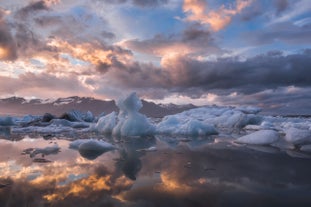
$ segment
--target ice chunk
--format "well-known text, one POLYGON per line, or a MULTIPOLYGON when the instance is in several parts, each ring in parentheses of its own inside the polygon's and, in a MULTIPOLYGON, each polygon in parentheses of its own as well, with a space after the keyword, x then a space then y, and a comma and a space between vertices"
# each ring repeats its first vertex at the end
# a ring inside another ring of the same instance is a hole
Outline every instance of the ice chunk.
POLYGON ((34 157, 35 155, 40 154, 43 156, 52 154, 56 154, 60 151, 60 147, 56 144, 54 146, 42 148, 36 148, 30 155, 30 157, 34 157))
POLYGON ((291 128, 285 130, 286 136, 285 135, 285 140, 291 143, 296 144, 300 144, 311 143, 311 132, 310 130, 300 129, 292 127, 289 127, 291 128))
POLYGON ((119 107, 120 111, 117 120, 117 124, 114 128, 112 132, 113 135, 118 136, 141 136, 150 135, 154 134, 155 130, 155 128, 144 115, 139 113, 138 110, 142 107, 142 103, 140 99, 136 96, 136 93, 133 93, 124 99, 120 99, 117 103, 118 108, 119 107))
POLYGON ((14 119, 12 117, 8 116, 6 117, 0 117, 0 126, 10 126, 15 125, 14 119))
POLYGON ((69 144, 69 148, 72 149, 78 150, 80 145, 84 143, 90 141, 87 139, 78 139, 74 141, 69 144))
POLYGON ((93 122, 95 119, 94 115, 91 113, 93 112, 87 111, 87 113, 82 116, 82 119, 86 122, 93 122))
POLYGON ((161 122, 157 125, 157 133, 160 134, 182 135, 198 136, 199 135, 207 135, 218 134, 218 133, 214 126, 206 124, 200 121, 196 120, 185 120, 187 121, 180 120, 175 116, 168 116, 161 122))
POLYGON ((273 130, 260 130, 262 131, 257 131, 255 132, 241 137, 236 140, 237 143, 252 144, 262 145, 266 145, 271 144, 279 140, 279 133, 273 130))
POLYGON ((107 142, 95 140, 83 140, 79 139, 81 140, 75 140, 74 142, 70 143, 70 146, 68 146, 72 149, 78 149, 78 150, 81 155, 82 156, 88 159, 93 160, 95 159, 102 154, 111 150, 115 149, 115 147, 107 142))
POLYGON ((115 112, 113 112, 109 114, 100 118, 99 119, 95 126, 95 129, 99 132, 107 134, 111 134, 113 130, 113 129, 116 125, 116 121, 117 117, 115 112))
POLYGON ((76 110, 72 110, 68 112, 67 112, 60 116, 60 119, 64 119, 73 122, 84 122, 82 121, 89 122, 93 122, 95 118, 94 118, 93 114, 89 111, 86 113, 81 112, 81 111, 76 110))

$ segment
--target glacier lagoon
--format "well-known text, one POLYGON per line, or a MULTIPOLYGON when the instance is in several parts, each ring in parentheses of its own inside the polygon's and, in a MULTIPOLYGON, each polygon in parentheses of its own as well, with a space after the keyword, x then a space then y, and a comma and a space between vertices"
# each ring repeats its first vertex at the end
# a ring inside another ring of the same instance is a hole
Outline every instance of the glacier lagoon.
POLYGON ((114 113, 95 118, 89 113, 84 114, 76 112, 67 113, 71 121, 56 118, 45 121, 41 116, 5 117, 0 118, 0 203, 4 206, 169 206, 241 206, 245 205, 264 206, 309 206, 311 202, 310 196, 311 190, 311 144, 311 120, 307 118, 290 118, 262 116, 258 114, 259 109, 251 107, 219 107, 215 106, 192 109, 179 114, 167 116, 160 120, 147 117, 139 113, 142 104, 134 93, 118 102, 119 114, 114 113))

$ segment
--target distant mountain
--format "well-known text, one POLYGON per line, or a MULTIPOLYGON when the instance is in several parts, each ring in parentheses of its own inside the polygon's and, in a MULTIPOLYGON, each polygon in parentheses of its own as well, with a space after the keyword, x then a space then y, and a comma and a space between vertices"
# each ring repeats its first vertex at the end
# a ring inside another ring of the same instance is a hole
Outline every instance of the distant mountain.
MULTIPOLYGON (((0 114, 5 115, 22 116, 27 114, 38 115, 42 115, 47 112, 58 116, 64 113, 73 109, 83 111, 91 111, 94 115, 98 115, 103 112, 107 114, 113 111, 119 111, 114 101, 108 101, 96 99, 88 97, 82 97, 75 96, 71 97, 54 99, 35 99, 27 100, 23 98, 19 97, 13 97, 2 99, 0 99, 0 114)), ((148 102, 142 99, 143 107, 140 112, 150 117, 162 117, 166 115, 178 113, 195 107, 197 107, 191 104, 186 105, 164 104, 156 104, 152 102, 148 102)))

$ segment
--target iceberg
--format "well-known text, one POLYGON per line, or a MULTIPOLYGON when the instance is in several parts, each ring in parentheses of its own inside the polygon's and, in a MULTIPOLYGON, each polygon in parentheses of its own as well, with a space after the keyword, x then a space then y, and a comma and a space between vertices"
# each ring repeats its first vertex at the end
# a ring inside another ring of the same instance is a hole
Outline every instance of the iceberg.
POLYGON ((138 112, 142 108, 142 104, 141 100, 137 97, 136 93, 132 93, 127 97, 118 101, 117 100, 117 105, 120 110, 118 116, 113 112, 105 116, 100 117, 96 124, 90 127, 91 130, 95 130, 101 133, 110 134, 117 136, 141 136, 152 135, 155 133, 155 129, 154 125, 150 123, 146 116, 138 112))
POLYGON ((236 140, 237 143, 247 144, 262 145, 268 145, 274 143, 279 139, 279 133, 273 130, 260 130, 247 135, 241 137, 236 140))

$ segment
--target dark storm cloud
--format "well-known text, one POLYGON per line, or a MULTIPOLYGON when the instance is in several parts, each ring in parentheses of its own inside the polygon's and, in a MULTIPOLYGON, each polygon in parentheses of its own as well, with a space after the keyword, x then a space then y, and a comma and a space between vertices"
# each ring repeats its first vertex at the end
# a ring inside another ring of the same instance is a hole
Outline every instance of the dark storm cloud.
POLYGON ((166 66, 170 72, 171 77, 173 77, 173 83, 177 86, 182 86, 183 88, 192 87, 201 88, 207 90, 216 89, 237 90, 246 93, 251 93, 268 88, 275 88, 281 86, 287 86, 291 85, 302 86, 311 86, 311 55, 307 52, 285 56, 280 55, 278 52, 273 52, 253 57, 243 61, 233 58, 226 58, 220 59, 216 62, 206 61, 199 61, 188 58, 182 57, 173 60, 166 66))
POLYGON ((26 18, 30 15, 31 15, 36 12, 38 11, 45 10, 49 10, 48 6, 46 5, 45 1, 38 1, 36 2, 32 2, 28 5, 19 10, 16 14, 17 17, 20 18, 26 18))

